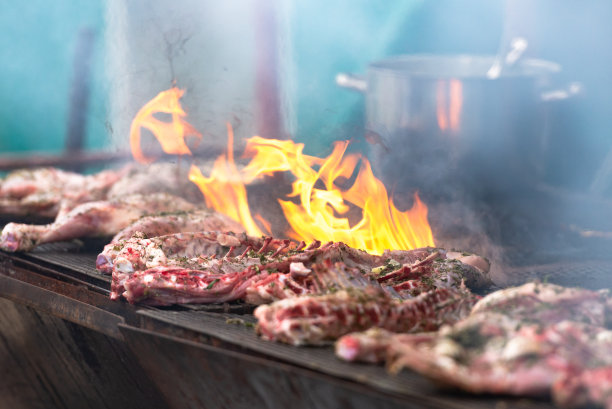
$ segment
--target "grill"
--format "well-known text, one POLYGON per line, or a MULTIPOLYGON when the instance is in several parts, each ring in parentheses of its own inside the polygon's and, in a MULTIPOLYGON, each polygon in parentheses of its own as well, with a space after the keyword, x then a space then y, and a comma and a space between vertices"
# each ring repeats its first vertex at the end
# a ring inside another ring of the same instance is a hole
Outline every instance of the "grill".
MULTIPOLYGON (((251 307, 237 303, 165 308, 135 307, 123 302, 113 302, 108 299, 111 278, 96 273, 95 257, 101 245, 96 241, 46 244, 30 254, 1 254, 0 259, 2 267, 2 297, 18 302, 11 307, 19 312, 18 320, 32 319, 34 311, 46 334, 41 338, 52 342, 54 337, 45 332, 56 330, 57 323, 50 325, 45 321, 61 318, 61 324, 70 328, 71 337, 58 342, 68 345, 74 343, 79 351, 87 350, 90 357, 77 364, 67 357, 62 362, 64 368, 72 370, 118 372, 119 378, 110 377, 93 386, 82 386, 83 395, 98 395, 95 407, 115 402, 117 392, 134 407, 159 407, 161 401, 149 402, 149 397, 163 397, 165 403, 171 407, 252 407, 253 402, 262 402, 268 407, 340 407, 387 407, 510 408, 553 407, 545 401, 494 397, 476 397, 443 390, 430 381, 407 370, 393 377, 380 366, 345 363, 335 359, 332 346, 300 348, 264 341, 258 338, 253 329, 254 318, 249 314, 251 307), (91 339, 84 343, 83 337, 73 335, 85 332, 91 339), (135 390, 130 382, 141 383, 135 390), (23 309, 20 304, 34 307, 23 309)), ((516 268, 514 272, 521 279, 550 275, 557 280, 591 280, 600 276, 604 279, 611 266, 603 261, 577 264, 550 264, 516 268)), ((70 395, 60 376, 51 376, 40 382, 54 386, 56 396, 70 395)), ((54 360, 43 360, 43 370, 54 364, 54 360)), ((33 368, 16 368, 27 372, 33 368)))

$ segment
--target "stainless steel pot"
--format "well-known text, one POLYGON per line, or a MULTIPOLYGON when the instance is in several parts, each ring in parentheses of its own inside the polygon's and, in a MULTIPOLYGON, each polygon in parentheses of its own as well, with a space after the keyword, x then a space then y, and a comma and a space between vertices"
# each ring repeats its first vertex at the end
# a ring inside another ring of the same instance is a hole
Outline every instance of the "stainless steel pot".
POLYGON ((495 60, 494 56, 474 56, 408 55, 390 58, 370 65, 365 78, 347 74, 338 75, 337 84, 365 92, 366 104, 366 138, 371 144, 370 158, 375 171, 387 185, 396 191, 417 190, 434 194, 443 194, 449 190, 465 190, 474 195, 485 195, 497 193, 511 193, 540 178, 547 135, 546 100, 568 97, 569 93, 564 91, 551 91, 551 75, 561 70, 558 65, 547 61, 531 59, 522 60, 493 80, 486 76, 495 60))

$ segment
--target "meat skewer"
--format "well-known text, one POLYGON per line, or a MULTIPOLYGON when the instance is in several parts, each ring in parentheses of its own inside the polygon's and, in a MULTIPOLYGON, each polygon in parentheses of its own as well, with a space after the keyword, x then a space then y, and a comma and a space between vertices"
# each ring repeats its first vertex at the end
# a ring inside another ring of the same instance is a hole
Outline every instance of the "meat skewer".
POLYGON ((0 237, 0 248, 6 251, 29 251, 41 244, 82 237, 111 236, 127 226, 134 220, 144 215, 167 211, 189 211, 195 209, 194 205, 180 198, 164 194, 142 195, 137 194, 120 199, 84 203, 57 218, 55 222, 47 225, 34 225, 10 223, 5 226, 0 237))

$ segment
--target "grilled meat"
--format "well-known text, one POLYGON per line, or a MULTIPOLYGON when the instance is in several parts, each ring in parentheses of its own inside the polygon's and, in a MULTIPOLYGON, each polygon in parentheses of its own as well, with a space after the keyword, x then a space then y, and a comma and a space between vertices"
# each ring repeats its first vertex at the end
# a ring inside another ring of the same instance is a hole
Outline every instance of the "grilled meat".
POLYGON ((593 369, 587 369, 581 372, 564 371, 552 386, 552 395, 555 402, 562 407, 567 408, 573 408, 596 405, 608 409, 612 409, 612 366, 604 366, 593 369))
POLYGON ((489 264, 482 258, 471 254, 458 257, 456 252, 447 252, 441 249, 435 249, 425 258, 401 265, 393 259, 389 259, 384 266, 378 267, 371 270, 377 281, 383 285, 391 288, 407 298, 438 288, 457 288, 464 283, 470 288, 476 290, 483 289, 491 283, 488 276, 489 264), (469 264, 465 261, 473 263, 469 264))
POLYGON ((328 258, 319 263, 308 263, 308 268, 303 262, 291 261, 293 257, 288 257, 291 262, 280 265, 281 271, 266 264, 261 267, 262 271, 273 272, 264 279, 254 282, 247 288, 245 299, 247 303, 258 305, 272 302, 277 300, 311 294, 324 294, 344 289, 375 287, 381 288, 379 284, 364 274, 357 267, 349 267, 344 263, 338 261, 334 263, 328 258))
POLYGON ((407 300, 395 299, 373 287, 364 289, 343 290, 327 295, 290 298, 257 307, 254 314, 258 320, 257 329, 264 339, 284 342, 295 345, 310 344, 318 344, 327 340, 333 340, 350 332, 361 331, 374 327, 378 327, 395 332, 413 332, 434 330, 444 323, 454 322, 466 315, 477 298, 469 292, 445 288, 437 289, 407 300))
POLYGON ((152 195, 134 195, 119 199, 105 201, 89 202, 77 206, 69 212, 57 218, 55 222, 47 225, 34 225, 10 223, 5 226, 0 237, 0 248, 7 251, 29 251, 41 244, 82 237, 103 236, 109 236, 115 234, 128 225, 135 219, 147 214, 165 211, 186 211, 193 210, 195 206, 178 197, 170 196, 166 194, 156 194, 152 195))
MULTIPOLYGON (((370 271, 382 266, 385 270, 391 256, 403 261, 407 260, 414 264, 435 254, 438 263, 445 255, 445 251, 434 249, 423 249, 388 252, 382 256, 372 255, 360 250, 353 249, 342 243, 328 243, 324 245, 317 241, 307 247, 304 243, 296 244, 288 240, 256 239, 241 236, 234 239, 232 254, 223 257, 223 263, 235 265, 235 270, 248 268, 244 264, 245 248, 251 247, 251 253, 257 253, 256 269, 263 274, 256 280, 252 280, 246 289, 245 300, 255 305, 305 294, 322 294, 346 288, 373 286, 381 287, 370 271)), ((220 256, 230 250, 230 244, 223 246, 221 252, 214 252, 218 245, 213 237, 210 245, 198 243, 198 240, 209 240, 206 232, 200 237, 185 235, 164 239, 146 239, 135 237, 119 244, 114 250, 118 252, 113 270, 113 299, 125 291, 124 284, 129 280, 132 288, 145 288, 150 287, 151 291, 128 292, 131 302, 139 301, 156 304, 154 298, 162 289, 166 293, 172 292, 172 282, 166 282, 168 276, 157 271, 145 274, 146 270, 158 266, 183 267, 186 274, 196 275, 201 280, 206 274, 218 274, 210 270, 209 255, 220 256), (191 250, 178 254, 173 250, 175 242, 180 243, 179 247, 192 246, 191 250), (171 240, 172 244, 162 244, 161 240, 171 240), (146 274, 149 278, 147 282, 143 281, 146 274), (150 277, 159 278, 154 283, 150 277), (160 287, 153 292, 153 286, 160 287)), ((426 273, 446 274, 435 266, 422 271, 419 279, 429 281, 428 289, 434 289, 437 281, 426 278, 426 273)), ((449 288, 456 284, 454 280, 447 279, 445 286, 449 288)), ((389 286, 386 290, 399 297, 401 296, 389 286)), ((463 266, 460 262, 452 261, 453 266, 463 266)), ((195 290, 189 291, 196 301, 195 290)), ((424 265, 433 264, 427 259, 424 265)), ((395 262, 399 269, 402 264, 395 262)), ((181 300, 188 300, 185 295, 181 300)), ((173 269, 175 275, 179 270, 173 269)), ((209 291, 204 296, 209 297, 209 291)))
POLYGON ((84 175, 47 167, 48 168, 27 169, 10 172, 5 179, 0 182, 0 214, 23 216, 28 215, 35 215, 51 218, 57 216, 60 210, 64 213, 68 212, 75 206, 82 203, 104 199, 112 185, 125 175, 127 168, 116 170, 107 170, 91 175, 84 175))
POLYGON ((602 376, 589 375, 591 371, 612 365, 612 332, 607 328, 612 311, 610 299, 606 293, 562 287, 550 284, 530 283, 519 287, 499 291, 485 297, 475 305, 469 317, 428 337, 405 337, 391 341, 389 345, 389 364, 394 371, 407 367, 439 381, 473 393, 496 393, 541 396, 549 393, 556 382, 560 385, 571 384, 569 377, 575 380, 574 389, 565 389, 566 397, 561 389, 555 393, 560 402, 571 402, 587 399, 605 403, 598 391, 610 390, 605 369, 602 376), (585 372, 584 380, 576 377, 585 372))
POLYGON ((165 193, 171 195, 178 196, 193 203, 198 203, 202 202, 203 198, 202 194, 194 183, 190 182, 188 176, 189 167, 181 166, 177 164, 166 162, 158 162, 149 165, 141 166, 133 166, 127 175, 112 186, 108 193, 108 197, 113 198, 118 198, 137 193, 145 195, 160 193, 165 193))
POLYGON ((606 329, 577 322, 563 321, 551 325, 529 324, 520 326, 508 316, 492 313, 475 315, 426 340, 416 338, 414 343, 406 336, 399 342, 392 342, 389 348, 389 359, 393 372, 406 366, 438 381, 455 386, 472 393, 498 393, 518 395, 541 396, 548 394, 553 384, 564 373, 579 373, 586 369, 612 365, 612 357, 609 353, 612 347, 612 333, 606 329))
POLYGON ((375 363, 384 362, 387 355, 389 346, 395 336, 401 336, 404 334, 396 334, 378 327, 374 327, 362 332, 356 332, 350 333, 339 338, 335 344, 335 352, 336 356, 345 361, 375 363))
POLYGON ((230 264, 228 269, 224 270, 222 265, 217 265, 219 272, 213 270, 191 270, 180 267, 158 267, 134 274, 123 282, 125 290, 123 294, 129 302, 141 302, 151 305, 168 305, 186 303, 202 303, 225 302, 243 298, 246 292, 246 288, 255 280, 262 279, 257 268, 251 267, 239 269, 233 269, 234 265, 230 264))
POLYGON ((112 267, 115 259, 121 248, 124 246, 125 242, 137 233, 146 237, 157 237, 174 233, 204 231, 228 231, 239 233, 244 231, 242 226, 228 217, 219 213, 203 210, 197 211, 155 215, 142 217, 115 235, 109 244, 105 246, 103 250, 98 256, 96 262, 97 269, 101 272, 109 274, 112 272, 112 267))
POLYGON ((532 282, 517 287, 513 287, 497 291, 486 296, 474 306, 472 314, 478 314, 490 312, 502 313, 522 322, 537 323, 544 325, 567 320, 577 322, 582 322, 603 327, 612 327, 612 300, 606 291, 595 291, 578 288, 569 288, 547 283, 532 282))
MULTIPOLYGON (((189 232, 156 237, 148 239, 135 236, 117 245, 117 255, 113 267, 111 291, 111 298, 115 299, 122 295, 125 289, 124 285, 126 281, 133 278, 132 284, 144 279, 145 275, 153 276, 163 270, 147 271, 155 267, 172 267, 173 274, 177 274, 180 269, 184 270, 184 277, 189 274, 196 274, 219 273, 217 264, 222 263, 224 267, 235 266, 233 271, 240 271, 249 266, 250 259, 255 258, 259 264, 259 257, 248 257, 247 252, 254 256, 258 253, 251 249, 276 249, 283 245, 284 241, 251 237, 244 234, 209 232, 189 232), (240 255, 232 258, 233 252, 240 255), (223 260, 216 261, 217 257, 223 260)), ((142 281, 145 287, 152 283, 148 281, 142 281)), ((136 296, 130 300, 136 301, 136 296)))

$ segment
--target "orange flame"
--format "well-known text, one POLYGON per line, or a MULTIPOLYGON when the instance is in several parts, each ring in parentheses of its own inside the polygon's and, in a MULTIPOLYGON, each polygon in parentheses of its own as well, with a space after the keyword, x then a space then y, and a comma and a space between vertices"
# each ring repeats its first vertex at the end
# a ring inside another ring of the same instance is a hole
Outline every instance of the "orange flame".
MULTIPOLYGON (((207 205, 241 223, 250 235, 262 235, 261 225, 270 233, 270 225, 260 214, 254 215, 260 224, 256 224, 250 209, 245 185, 260 177, 278 172, 290 172, 293 176, 291 200, 279 200, 283 213, 292 229, 287 235, 298 240, 342 241, 351 246, 379 254, 388 249, 408 249, 435 245, 431 229, 427 220, 427 207, 415 193, 413 208, 403 212, 396 208, 383 183, 374 176, 369 161, 357 154, 346 154, 348 141, 335 143, 332 153, 326 159, 303 154, 304 145, 293 142, 253 137, 248 140, 245 155, 252 158, 248 165, 240 171, 236 166, 233 153, 233 129, 228 122, 228 151, 217 158, 209 177, 204 176, 197 166, 192 164, 188 178, 199 187, 203 194, 207 205), (351 225, 348 214, 360 210, 361 219, 351 225)), ((135 159, 145 164, 154 160, 145 156, 140 149, 140 128, 147 128, 156 136, 165 152, 173 154, 192 154, 185 143, 185 136, 194 135, 201 139, 201 134, 183 119, 186 115, 178 102, 184 92, 176 87, 161 93, 139 111, 132 124, 130 141, 135 159), (157 112, 172 114, 172 123, 162 122, 152 116, 157 112)), ((446 126, 457 127, 461 104, 461 88, 451 83, 451 99, 459 102, 451 103, 450 115, 443 111, 446 126)))
POLYGON ((415 193, 414 207, 405 212, 399 211, 388 197, 386 187, 373 175, 369 161, 356 154, 344 155, 348 146, 348 141, 335 143, 332 154, 323 159, 302 154, 304 144, 253 137, 247 141, 246 155, 254 157, 243 171, 246 181, 277 171, 290 171, 295 178, 292 193, 288 196, 299 198, 299 205, 291 201, 278 200, 293 231, 288 234, 293 238, 310 242, 315 240, 328 241, 342 241, 353 247, 380 254, 386 249, 409 249, 434 245, 433 236, 427 218, 427 208, 415 193), (361 220, 351 226, 348 217, 343 217, 353 205, 360 209, 362 214, 361 220), (347 189, 340 188, 336 183, 350 180, 360 160, 361 164, 352 186, 347 189), (320 179, 323 188, 314 187, 320 179))
POLYGON ((228 145, 227 154, 223 154, 218 157, 215 162, 210 177, 205 177, 197 166, 192 165, 189 174, 189 180, 197 185, 202 192, 206 201, 206 205, 242 224, 247 232, 252 235, 262 235, 263 233, 255 223, 251 214, 248 204, 247 192, 240 173, 236 166, 233 155, 233 140, 234 136, 232 126, 227 122, 228 136, 228 145))
POLYGON ((185 142, 185 137, 189 135, 194 136, 201 140, 202 135, 191 125, 183 119, 186 115, 180 104, 179 99, 184 95, 184 90, 174 87, 160 93, 140 109, 132 122, 130 133, 130 143, 133 156, 138 162, 146 164, 153 162, 156 159, 145 156, 141 149, 141 128, 145 128, 151 131, 159 142, 164 152, 170 154, 185 155, 191 155, 191 151, 185 142), (171 115, 172 122, 164 122, 154 117, 154 113, 165 113, 171 115))
POLYGON ((437 84, 437 102, 436 113, 438 125, 440 130, 445 131, 450 128, 450 130, 457 131, 460 125, 460 120, 463 100, 462 85, 461 81, 454 79, 450 79, 449 81, 443 80, 439 80, 437 84))

